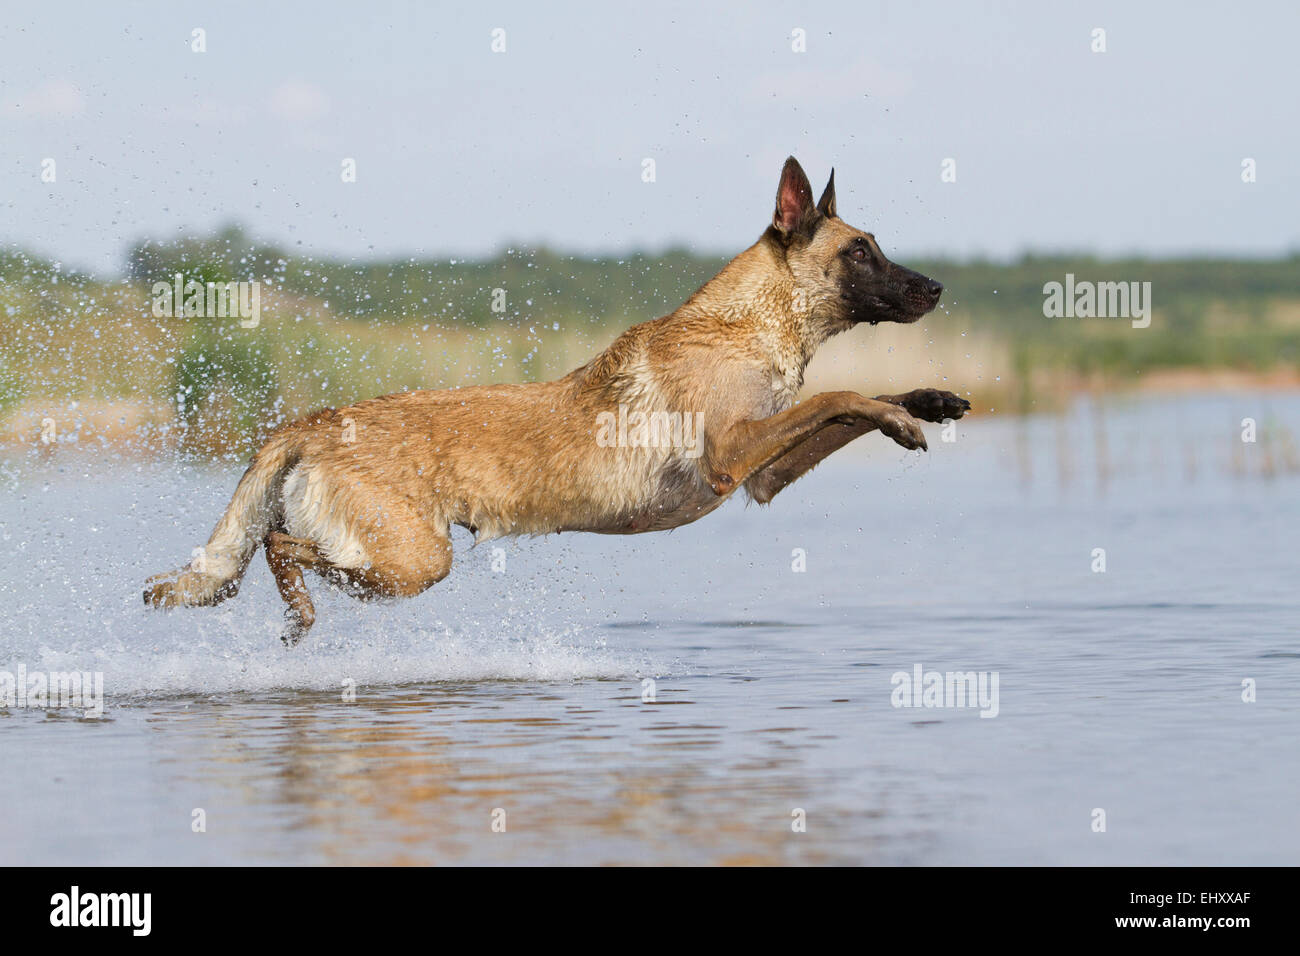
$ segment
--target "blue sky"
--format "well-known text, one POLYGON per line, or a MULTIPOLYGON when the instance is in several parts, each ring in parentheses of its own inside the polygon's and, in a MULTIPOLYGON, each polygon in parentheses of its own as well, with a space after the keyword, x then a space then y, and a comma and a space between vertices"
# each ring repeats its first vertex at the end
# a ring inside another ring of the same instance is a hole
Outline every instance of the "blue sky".
POLYGON ((295 10, 254 3, 24 4, 6 11, 0 39, 0 241, 101 271, 117 270, 131 241, 214 229, 230 220, 299 251, 347 256, 484 255, 513 243, 542 243, 580 254, 683 245, 709 252, 738 251, 766 226, 782 159, 797 154, 819 191, 834 164, 842 216, 875 232, 890 253, 1007 257, 1027 250, 1162 254, 1280 254, 1300 248, 1300 127, 1297 110, 1300 5, 1164 3, 565 4, 561 11, 536 3, 461 5, 320 2, 295 10), (357 182, 341 182, 341 162, 356 159, 357 182), (207 53, 189 48, 195 27, 206 30, 207 53), (1092 30, 1106 30, 1106 53, 1092 53, 1092 30), (1241 162, 1255 159, 1257 182, 1242 183, 1241 162), (942 163, 955 159, 956 182, 941 182, 942 163), (55 159, 56 182, 40 181, 46 158, 55 159), (495 28, 505 29, 505 53, 490 49, 495 28), (791 49, 794 29, 806 32, 806 53, 791 49), (643 160, 655 161, 655 182, 642 182, 643 160))

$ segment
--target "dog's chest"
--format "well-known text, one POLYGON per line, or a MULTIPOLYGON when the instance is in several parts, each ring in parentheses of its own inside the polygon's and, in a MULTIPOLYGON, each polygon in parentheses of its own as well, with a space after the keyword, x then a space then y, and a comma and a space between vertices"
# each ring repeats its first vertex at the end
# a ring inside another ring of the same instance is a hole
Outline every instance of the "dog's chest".
POLYGON ((803 384, 803 368, 797 366, 783 367, 776 366, 770 372, 770 389, 768 397, 769 404, 764 418, 785 410, 793 405, 803 384))
POLYGON ((626 530, 641 531, 670 529, 694 521, 719 507, 726 499, 714 493, 702 476, 696 462, 678 459, 664 463, 649 483, 650 492, 628 519, 626 530))

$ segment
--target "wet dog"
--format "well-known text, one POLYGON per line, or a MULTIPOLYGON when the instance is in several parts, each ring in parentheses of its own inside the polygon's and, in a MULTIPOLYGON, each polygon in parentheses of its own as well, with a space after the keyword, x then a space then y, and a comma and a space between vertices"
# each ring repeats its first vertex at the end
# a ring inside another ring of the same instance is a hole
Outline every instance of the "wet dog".
POLYGON ((297 643, 316 617, 302 572, 312 570, 361 597, 413 596, 446 577, 452 565, 451 525, 465 526, 481 540, 504 535, 576 531, 621 534, 668 530, 713 512, 740 487, 762 504, 844 444, 874 430, 907 449, 927 449, 920 423, 961 418, 970 404, 950 392, 928 389, 869 398, 852 391, 821 393, 795 404, 809 360, 827 338, 863 323, 914 322, 938 305, 941 283, 888 260, 872 235, 847 224, 837 215, 833 174, 817 204, 803 168, 791 157, 782 168, 772 222, 761 237, 670 315, 632 327, 590 362, 555 382, 398 393, 311 415, 277 430, 256 454, 207 544, 188 567, 150 579, 143 597, 150 606, 212 605, 232 596, 260 543, 287 609, 285 643, 297 643))

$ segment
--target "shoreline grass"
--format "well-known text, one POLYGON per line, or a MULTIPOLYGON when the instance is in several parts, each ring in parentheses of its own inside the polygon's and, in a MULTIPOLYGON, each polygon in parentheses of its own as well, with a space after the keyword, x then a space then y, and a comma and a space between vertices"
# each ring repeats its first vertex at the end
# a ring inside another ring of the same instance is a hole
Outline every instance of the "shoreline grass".
MULTIPOLYGON (((668 313, 717 270, 723 260, 681 252, 607 259, 564 257, 545 250, 511 251, 490 260, 355 264, 290 257, 229 230, 211 239, 136 245, 122 279, 102 280, 64 271, 54 263, 12 252, 0 253, 0 442, 31 443, 47 418, 61 431, 85 429, 120 444, 137 431, 142 450, 174 446, 202 458, 246 453, 274 426, 315 410, 406 389, 551 379, 580 366, 631 324, 668 313), (251 279, 262 283, 261 322, 245 329, 236 320, 154 316, 150 286, 177 273, 220 281, 251 279)), ((1178 383, 1249 383, 1268 388, 1300 387, 1300 256, 1264 261, 1158 261, 1028 257, 1013 264, 909 262, 946 282, 945 305, 915 325, 856 328, 825 345, 808 370, 805 391, 850 387, 874 394, 923 386, 946 387, 973 400, 979 413, 1020 413, 1053 407, 1077 392, 1180 387, 1178 383), (1070 273, 1095 280, 1152 282, 1152 326, 1137 330, 1125 319, 1051 319, 1043 317, 1043 284, 1070 273)))

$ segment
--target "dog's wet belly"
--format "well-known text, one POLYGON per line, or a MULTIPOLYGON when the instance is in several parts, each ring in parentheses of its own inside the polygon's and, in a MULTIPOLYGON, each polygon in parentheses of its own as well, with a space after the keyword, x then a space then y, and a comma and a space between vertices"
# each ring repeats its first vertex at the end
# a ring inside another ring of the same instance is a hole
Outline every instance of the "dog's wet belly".
POLYGON ((632 534, 673 529, 695 521, 717 509, 729 496, 716 494, 699 476, 668 473, 661 476, 656 483, 647 485, 646 492, 639 502, 631 507, 623 507, 593 520, 570 523, 557 522, 557 531, 578 531, 608 534, 632 534))

